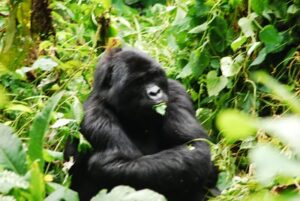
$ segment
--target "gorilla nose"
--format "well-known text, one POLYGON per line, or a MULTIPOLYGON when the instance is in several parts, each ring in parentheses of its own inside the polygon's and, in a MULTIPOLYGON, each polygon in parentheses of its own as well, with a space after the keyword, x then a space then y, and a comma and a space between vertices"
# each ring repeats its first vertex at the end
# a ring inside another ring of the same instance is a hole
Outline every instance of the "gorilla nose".
POLYGON ((146 91, 149 98, 156 101, 160 99, 162 99, 163 95, 163 93, 161 89, 156 85, 151 85, 147 87, 146 91))

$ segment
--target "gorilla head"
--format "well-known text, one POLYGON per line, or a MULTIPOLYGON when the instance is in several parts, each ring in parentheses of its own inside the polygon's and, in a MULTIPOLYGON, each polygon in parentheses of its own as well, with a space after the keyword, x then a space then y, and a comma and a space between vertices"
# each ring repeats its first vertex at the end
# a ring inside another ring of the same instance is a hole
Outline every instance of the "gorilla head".
POLYGON ((95 75, 95 84, 94 89, 96 93, 98 92, 103 101, 115 111, 120 117, 133 120, 136 118, 138 119, 142 117, 155 119, 160 118, 159 114, 155 112, 154 107, 155 106, 161 103, 167 103, 168 99, 168 81, 164 71, 159 64, 147 55, 133 49, 114 49, 104 55, 100 62, 95 75))

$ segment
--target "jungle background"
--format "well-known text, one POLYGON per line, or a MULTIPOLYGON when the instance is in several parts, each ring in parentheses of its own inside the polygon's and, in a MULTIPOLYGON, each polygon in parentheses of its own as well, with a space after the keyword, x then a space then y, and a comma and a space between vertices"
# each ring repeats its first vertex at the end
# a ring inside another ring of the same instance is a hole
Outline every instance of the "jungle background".
MULTIPOLYGON (((300 45, 300 0, 294 0, 158 0, 0 0, 0 184, 0 201, 78 200, 77 194, 68 188, 70 181, 67 171, 71 164, 63 161, 63 147, 68 136, 72 135, 80 139, 79 150, 83 151, 90 146, 78 131, 80 122, 83 115, 82 104, 89 94, 93 81, 93 73, 99 57, 104 50, 120 44, 137 48, 146 52, 161 63, 170 78, 176 79, 183 83, 193 100, 198 119, 204 126, 211 138, 212 157, 219 170, 218 187, 222 193, 218 196, 210 198, 214 201, 258 200, 269 201, 279 201, 300 200, 300 45)), ((165 200, 162 196, 148 190, 136 191, 129 187, 118 187, 111 192, 101 191, 93 200, 144 201, 165 200)))

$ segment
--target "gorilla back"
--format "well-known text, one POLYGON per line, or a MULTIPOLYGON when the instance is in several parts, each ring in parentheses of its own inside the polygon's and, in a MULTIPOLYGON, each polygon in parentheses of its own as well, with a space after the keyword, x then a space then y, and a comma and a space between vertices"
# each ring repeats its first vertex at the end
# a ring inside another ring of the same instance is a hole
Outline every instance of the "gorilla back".
POLYGON ((78 140, 74 139, 67 143, 65 154, 66 159, 74 157, 75 163, 69 172, 72 176, 71 188, 79 192, 80 200, 88 200, 100 190, 104 188, 110 189, 118 185, 129 185, 137 189, 149 188, 163 194, 170 201, 198 201, 205 200, 206 188, 215 186, 216 174, 211 160, 209 145, 202 139, 207 139, 207 135, 195 117, 195 113, 190 99, 181 84, 174 80, 168 79, 160 65, 147 55, 139 51, 131 49, 122 49, 118 48, 107 52, 101 59, 96 69, 93 89, 84 106, 85 110, 85 115, 81 125, 81 132, 94 148, 89 153, 77 153, 78 140), (161 115, 152 107, 162 103, 167 106, 165 114, 161 115))

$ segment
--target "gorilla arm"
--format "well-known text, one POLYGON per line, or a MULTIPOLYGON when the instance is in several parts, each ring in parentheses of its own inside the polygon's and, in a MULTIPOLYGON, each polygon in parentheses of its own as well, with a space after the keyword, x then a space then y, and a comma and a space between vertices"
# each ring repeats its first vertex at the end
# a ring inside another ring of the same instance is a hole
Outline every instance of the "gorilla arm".
POLYGON ((198 138, 207 138, 205 134, 195 118, 191 103, 183 88, 174 81, 170 81, 169 85, 169 97, 173 98, 169 102, 164 125, 164 134, 163 138, 169 143, 171 148, 151 155, 143 155, 130 140, 110 112, 100 111, 89 116, 97 117, 97 119, 85 119, 83 127, 83 133, 89 133, 88 140, 94 145, 96 145, 94 152, 89 159, 88 164, 89 172, 93 178, 101 180, 110 181, 111 186, 122 184, 129 185, 138 188, 151 188, 163 192, 184 189, 190 186, 195 186, 195 182, 201 185, 205 184, 212 168, 208 143, 197 139, 188 146, 186 143, 198 138))

